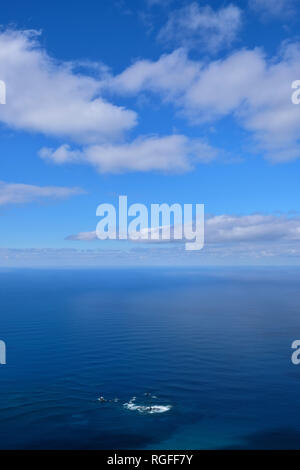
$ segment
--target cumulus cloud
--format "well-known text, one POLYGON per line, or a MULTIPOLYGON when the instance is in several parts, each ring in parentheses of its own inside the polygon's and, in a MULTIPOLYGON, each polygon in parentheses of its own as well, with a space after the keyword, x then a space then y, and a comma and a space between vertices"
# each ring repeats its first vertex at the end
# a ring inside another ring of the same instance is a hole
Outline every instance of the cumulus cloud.
POLYGON ((206 51, 214 53, 231 45, 236 38, 241 26, 242 20, 241 10, 236 6, 231 4, 218 10, 214 10, 209 6, 200 7, 195 1, 189 5, 172 12, 166 24, 159 33, 158 39, 169 44, 173 44, 191 48, 198 48, 200 47, 206 51))
POLYGON ((188 171, 198 162, 212 161, 217 152, 201 140, 196 141, 180 135, 141 137, 129 142, 119 137, 136 124, 137 116, 135 112, 116 106, 103 98, 104 94, 121 94, 137 96, 141 93, 157 93, 163 101, 171 103, 194 124, 215 122, 229 115, 233 116, 238 124, 254 137, 254 149, 275 162, 289 161, 300 157, 299 131, 300 121, 300 108, 291 103, 291 83, 300 76, 300 44, 284 44, 278 56, 269 58, 259 49, 237 51, 219 60, 201 62, 189 58, 186 50, 182 48, 161 56, 157 61, 139 60, 115 77, 108 75, 100 64, 92 64, 99 72, 99 79, 75 71, 73 64, 56 62, 40 47, 36 32, 0 31, 0 75, 7 83, 7 104, 0 107, 0 122, 13 128, 40 132, 60 138, 66 138, 66 144, 56 149, 42 149, 39 155, 56 163, 85 162, 94 166, 99 172, 152 171, 188 171))
POLYGON ((217 150, 211 147, 205 142, 198 139, 189 139, 182 135, 173 135, 164 137, 153 136, 141 137, 128 144, 108 144, 89 146, 81 150, 72 150, 68 145, 64 145, 55 150, 47 148, 40 149, 40 157, 57 164, 68 163, 87 163, 93 166, 101 173, 118 173, 132 171, 145 172, 150 170, 168 172, 182 172, 189 171, 198 162, 206 163, 217 157, 217 150))
POLYGON ((143 92, 159 93, 166 100, 171 102, 192 121, 199 124, 216 121, 227 116, 234 116, 238 124, 251 133, 254 138, 255 148, 269 159, 275 162, 292 160, 300 157, 299 133, 300 121, 300 108, 291 102, 291 84, 300 74, 300 44, 286 44, 282 46, 278 56, 267 58, 261 49, 243 50, 232 53, 225 58, 204 63, 189 59, 185 51, 181 49, 162 57, 157 61, 138 61, 121 74, 113 78, 108 86, 111 90, 123 94, 143 92))
POLYGON ((135 112, 112 104, 104 99, 100 92, 102 77, 97 79, 82 73, 75 72, 73 64, 54 61, 40 46, 37 33, 30 31, 21 31, 8 30, 0 32, 0 76, 7 84, 7 105, 0 108, 0 122, 16 129, 43 133, 47 135, 58 137, 67 137, 80 143, 89 142, 100 142, 118 137, 125 131, 136 125, 137 117, 135 112))
POLYGON ((299 135, 300 117, 299 108, 291 103, 291 84, 295 77, 300 76, 300 49, 292 44, 283 49, 280 56, 268 61, 260 50, 246 50, 235 53, 223 60, 211 63, 203 69, 198 78, 191 86, 185 95, 183 103, 184 109, 187 114, 201 121, 217 119, 232 114, 241 125, 253 135, 259 150, 263 151, 267 158, 277 162, 291 160, 300 157, 299 135))
POLYGON ((164 97, 171 99, 179 96, 185 92, 189 86, 196 81, 201 71, 202 64, 195 61, 189 60, 186 49, 180 48, 169 54, 163 54, 157 61, 143 60, 138 60, 118 75, 110 78, 104 82, 104 86, 110 91, 129 95, 134 95, 143 91, 149 91, 161 94, 164 97))
MULTIPOLYGON (((101 64, 74 64, 58 62, 52 59, 40 46, 37 32, 8 30, 0 33, 0 75, 7 85, 7 105, 0 108, 0 121, 11 128, 39 132, 55 137, 68 139, 66 144, 54 150, 42 149, 39 155, 58 164, 76 162, 92 164, 101 173, 111 172, 115 173, 127 171, 188 171, 196 161, 206 162, 214 158, 215 152, 208 144, 179 135, 141 137, 131 142, 125 142, 120 138, 124 132, 132 128, 137 123, 137 116, 135 112, 114 105, 103 98, 103 92, 118 85, 101 64), (85 69, 87 65, 99 75, 98 79, 77 71, 85 69), (72 148, 70 142, 78 145, 72 148)), ((166 57, 165 73, 174 64, 174 68, 178 68, 178 64, 185 60, 183 53, 178 52, 172 57, 166 57)), ((156 77, 162 87, 165 79, 158 66, 158 73, 156 77)), ((132 76, 137 83, 142 79, 134 69, 132 76)), ((187 73, 192 77, 195 71, 191 68, 187 73)), ((186 77, 182 82, 183 87, 187 82, 186 77)))
POLYGON ((11 204, 24 204, 43 199, 64 199, 74 195, 82 194, 85 192, 79 188, 74 188, 50 186, 44 186, 46 187, 24 184, 9 183, 0 181, 0 206, 11 204))

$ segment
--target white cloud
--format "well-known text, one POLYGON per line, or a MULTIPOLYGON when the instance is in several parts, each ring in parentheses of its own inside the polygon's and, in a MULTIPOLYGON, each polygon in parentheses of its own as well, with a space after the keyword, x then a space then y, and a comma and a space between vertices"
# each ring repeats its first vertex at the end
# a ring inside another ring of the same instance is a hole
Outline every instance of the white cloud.
POLYGON ((206 51, 214 53, 231 45, 236 38, 241 26, 242 20, 242 15, 241 11, 238 7, 231 4, 218 10, 214 10, 209 6, 200 7, 195 1, 189 5, 172 12, 166 24, 159 33, 158 37, 161 41, 190 48, 198 48, 200 47, 206 51))
MULTIPOLYGON (((254 214, 245 216, 225 215, 211 216, 206 219, 205 224, 205 244, 212 245, 220 245, 247 243, 276 242, 300 242, 300 217, 289 217, 285 215, 278 216, 272 215, 254 214)), ((90 232, 82 232, 68 237, 69 240, 86 241, 96 240, 97 238, 95 230, 90 232)), ((131 239, 131 241, 157 243, 170 243, 165 240, 150 240, 131 239)), ((173 234, 173 230, 171 230, 171 241, 178 243, 178 240, 172 240, 173 234)), ((187 242, 184 238, 181 242, 187 242)), ((156 231, 158 229, 150 229, 156 231)))
POLYGON ((90 231, 88 232, 79 232, 78 234, 72 235, 66 237, 66 240, 79 241, 90 241, 97 240, 97 238, 96 231, 90 231))
POLYGON ((239 242, 260 241, 269 241, 296 240, 300 241, 300 217, 277 216, 256 214, 247 216, 236 216, 224 215, 211 217, 206 222, 206 236, 209 243, 239 242))
POLYGON ((164 137, 153 136, 141 137, 128 144, 108 144, 89 146, 82 150, 72 150, 68 145, 64 145, 55 150, 46 148, 41 149, 40 156, 57 164, 68 163, 87 163, 93 166, 101 173, 118 173, 132 171, 146 172, 150 170, 168 172, 182 172, 190 170, 198 162, 206 163, 217 157, 217 150, 212 148, 206 143, 197 139, 192 140, 182 135, 172 135, 164 137))
MULTIPOLYGON (((114 105, 104 100, 100 93, 119 84, 110 79, 106 69, 100 64, 81 64, 60 63, 53 60, 39 45, 37 33, 8 30, 0 33, 0 76, 7 84, 7 105, 0 107, 0 122, 16 129, 39 132, 59 138, 68 138, 67 143, 56 150, 42 149, 40 155, 58 164, 70 162, 85 162, 97 168, 99 172, 149 171, 153 170, 164 171, 188 171, 196 161, 205 162, 215 157, 215 151, 201 141, 191 141, 182 135, 173 135, 165 137, 141 137, 129 143, 120 143, 122 133, 135 125, 137 120, 136 113, 114 105), (79 68, 92 67, 99 75, 99 79, 77 72, 79 68), (68 140, 81 145, 72 149, 68 140)), ((166 57, 167 65, 162 59, 162 65, 167 73, 174 62, 174 69, 178 69, 178 64, 185 62, 188 67, 184 52, 177 51, 172 57, 166 57)), ((158 64, 156 78, 161 88, 165 80, 165 91, 168 85, 164 71, 160 72, 158 64)), ((196 71, 186 68, 187 77, 181 80, 183 88, 196 71)), ((136 80, 136 88, 143 77, 139 77, 138 71, 134 70, 130 78, 136 80)), ((178 74, 178 81, 182 74, 178 74)))
POLYGON ((263 18, 272 17, 278 16, 280 18, 284 17, 289 16, 294 12, 294 4, 295 4, 294 0, 249 0, 249 7, 263 16, 263 18))
POLYGON ((197 79, 201 70, 201 64, 188 59, 186 50, 181 48, 176 50, 170 54, 163 54, 157 61, 143 60, 139 60, 125 70, 120 74, 105 81, 104 86, 108 89, 114 92, 134 95, 144 90, 149 90, 153 92, 159 93, 170 99, 184 93, 187 88, 197 79))
POLYGON ((120 135, 136 124, 136 113, 114 105, 100 97, 105 93, 138 95, 143 92, 159 93, 163 101, 172 102, 181 113, 194 123, 200 124, 216 121, 230 115, 254 137, 255 149, 271 160, 276 162, 292 160, 300 157, 299 129, 300 125, 300 107, 291 104, 291 83, 300 76, 300 47, 296 44, 285 44, 277 57, 267 58, 261 50, 241 50, 219 60, 204 62, 189 59, 185 49, 178 49, 170 54, 162 55, 157 61, 139 60, 115 77, 101 72, 101 64, 91 64, 99 70, 99 79, 76 73, 71 64, 54 62, 41 48, 34 33, 13 31, 0 32, 0 77, 7 83, 7 104, 0 107, 0 121, 13 128, 41 132, 61 138, 66 137, 66 144, 56 150, 42 149, 41 156, 52 160, 56 163, 85 162, 92 165, 102 172, 147 171, 187 171, 197 162, 205 162, 213 159, 217 151, 202 142, 191 140, 181 135, 173 135, 165 137, 141 137, 129 143, 119 139, 120 135), (79 143, 80 147, 72 149, 70 141, 79 143))
POLYGON ((299 133, 300 121, 300 107, 291 103, 291 83, 300 76, 300 44, 284 44, 278 57, 267 58, 261 49, 241 50, 231 54, 223 59, 202 63, 190 60, 182 49, 163 56, 156 62, 138 61, 121 74, 112 79, 107 86, 117 93, 157 92, 166 100, 172 102, 184 114, 195 123, 215 122, 219 119, 231 115, 236 119, 237 123, 253 135, 256 149, 269 159, 275 162, 292 160, 300 157, 299 133))
POLYGON ((0 206, 11 204, 23 204, 28 203, 46 198, 57 199, 64 199, 74 195, 83 194, 84 192, 82 189, 78 188, 58 187, 54 186, 47 186, 43 187, 39 186, 25 184, 7 183, 0 180, 0 206))
MULTIPOLYGON (((205 230, 205 244, 203 250, 188 253, 184 248, 185 241, 173 240, 172 250, 166 241, 129 239, 133 248, 127 251, 130 257, 131 263, 136 261, 136 254, 142 252, 138 249, 144 250, 142 262, 151 264, 156 262, 170 265, 174 263, 192 265, 229 263, 230 265, 242 263, 249 264, 294 264, 299 265, 300 253, 300 217, 276 216, 255 214, 257 215, 239 216, 231 215, 211 216, 207 218, 205 230), (168 245, 165 250, 163 246, 156 246, 163 243, 168 245)), ((67 237, 66 240, 75 241, 98 241, 95 230, 90 232, 83 232, 67 237)))
POLYGON ((10 31, 0 32, 0 78, 6 82, 7 90, 6 105, 0 107, 0 122, 16 129, 43 133, 47 135, 58 137, 66 137, 79 142, 102 142, 119 136, 125 131, 136 125, 137 117, 135 112, 114 105, 104 100, 100 93, 102 78, 97 79, 83 74, 75 73, 74 64, 57 62, 51 58, 38 42, 37 32, 10 31))

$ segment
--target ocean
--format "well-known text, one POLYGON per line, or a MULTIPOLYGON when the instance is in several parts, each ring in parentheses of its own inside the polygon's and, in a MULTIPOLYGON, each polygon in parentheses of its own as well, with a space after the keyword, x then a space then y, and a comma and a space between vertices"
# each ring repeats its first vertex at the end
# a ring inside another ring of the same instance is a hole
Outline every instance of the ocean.
POLYGON ((8 364, 0 366, 0 449, 296 449, 300 449, 300 367, 291 363, 291 343, 300 337, 300 270, 289 268, 206 268, 161 268, 70 270, 0 270, 0 339, 6 342, 8 364))

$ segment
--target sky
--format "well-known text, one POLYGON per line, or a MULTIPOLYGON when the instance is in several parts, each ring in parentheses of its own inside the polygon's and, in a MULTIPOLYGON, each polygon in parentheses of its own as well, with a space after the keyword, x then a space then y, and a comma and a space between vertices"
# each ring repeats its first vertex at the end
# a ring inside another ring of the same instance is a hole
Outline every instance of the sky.
POLYGON ((300 265, 299 171, 300 167, 300 107, 292 103, 292 82, 300 79, 299 2, 292 0, 197 1, 173 0, 87 0, 83 3, 23 1, 12 0, 1 5, 0 54, 0 79, 6 83, 6 105, 0 105, 0 143, 1 163, 0 186, 0 267, 128 266, 280 265, 300 265), (183 243, 139 243, 131 241, 99 241, 94 234, 97 223, 96 211, 98 204, 109 203, 117 207, 119 195, 127 195, 129 204, 205 204, 205 249, 188 254, 183 243))

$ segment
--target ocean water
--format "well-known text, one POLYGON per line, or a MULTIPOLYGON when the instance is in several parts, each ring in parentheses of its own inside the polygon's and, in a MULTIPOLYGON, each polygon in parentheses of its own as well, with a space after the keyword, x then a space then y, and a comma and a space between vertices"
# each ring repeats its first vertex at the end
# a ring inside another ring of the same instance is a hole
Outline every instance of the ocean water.
POLYGON ((300 367, 291 363, 291 343, 300 337, 300 270, 284 268, 272 269, 167 269, 53 270, 1 270, 0 275, 0 338, 7 344, 7 364, 0 367, 0 449, 10 449, 300 449, 300 367))

